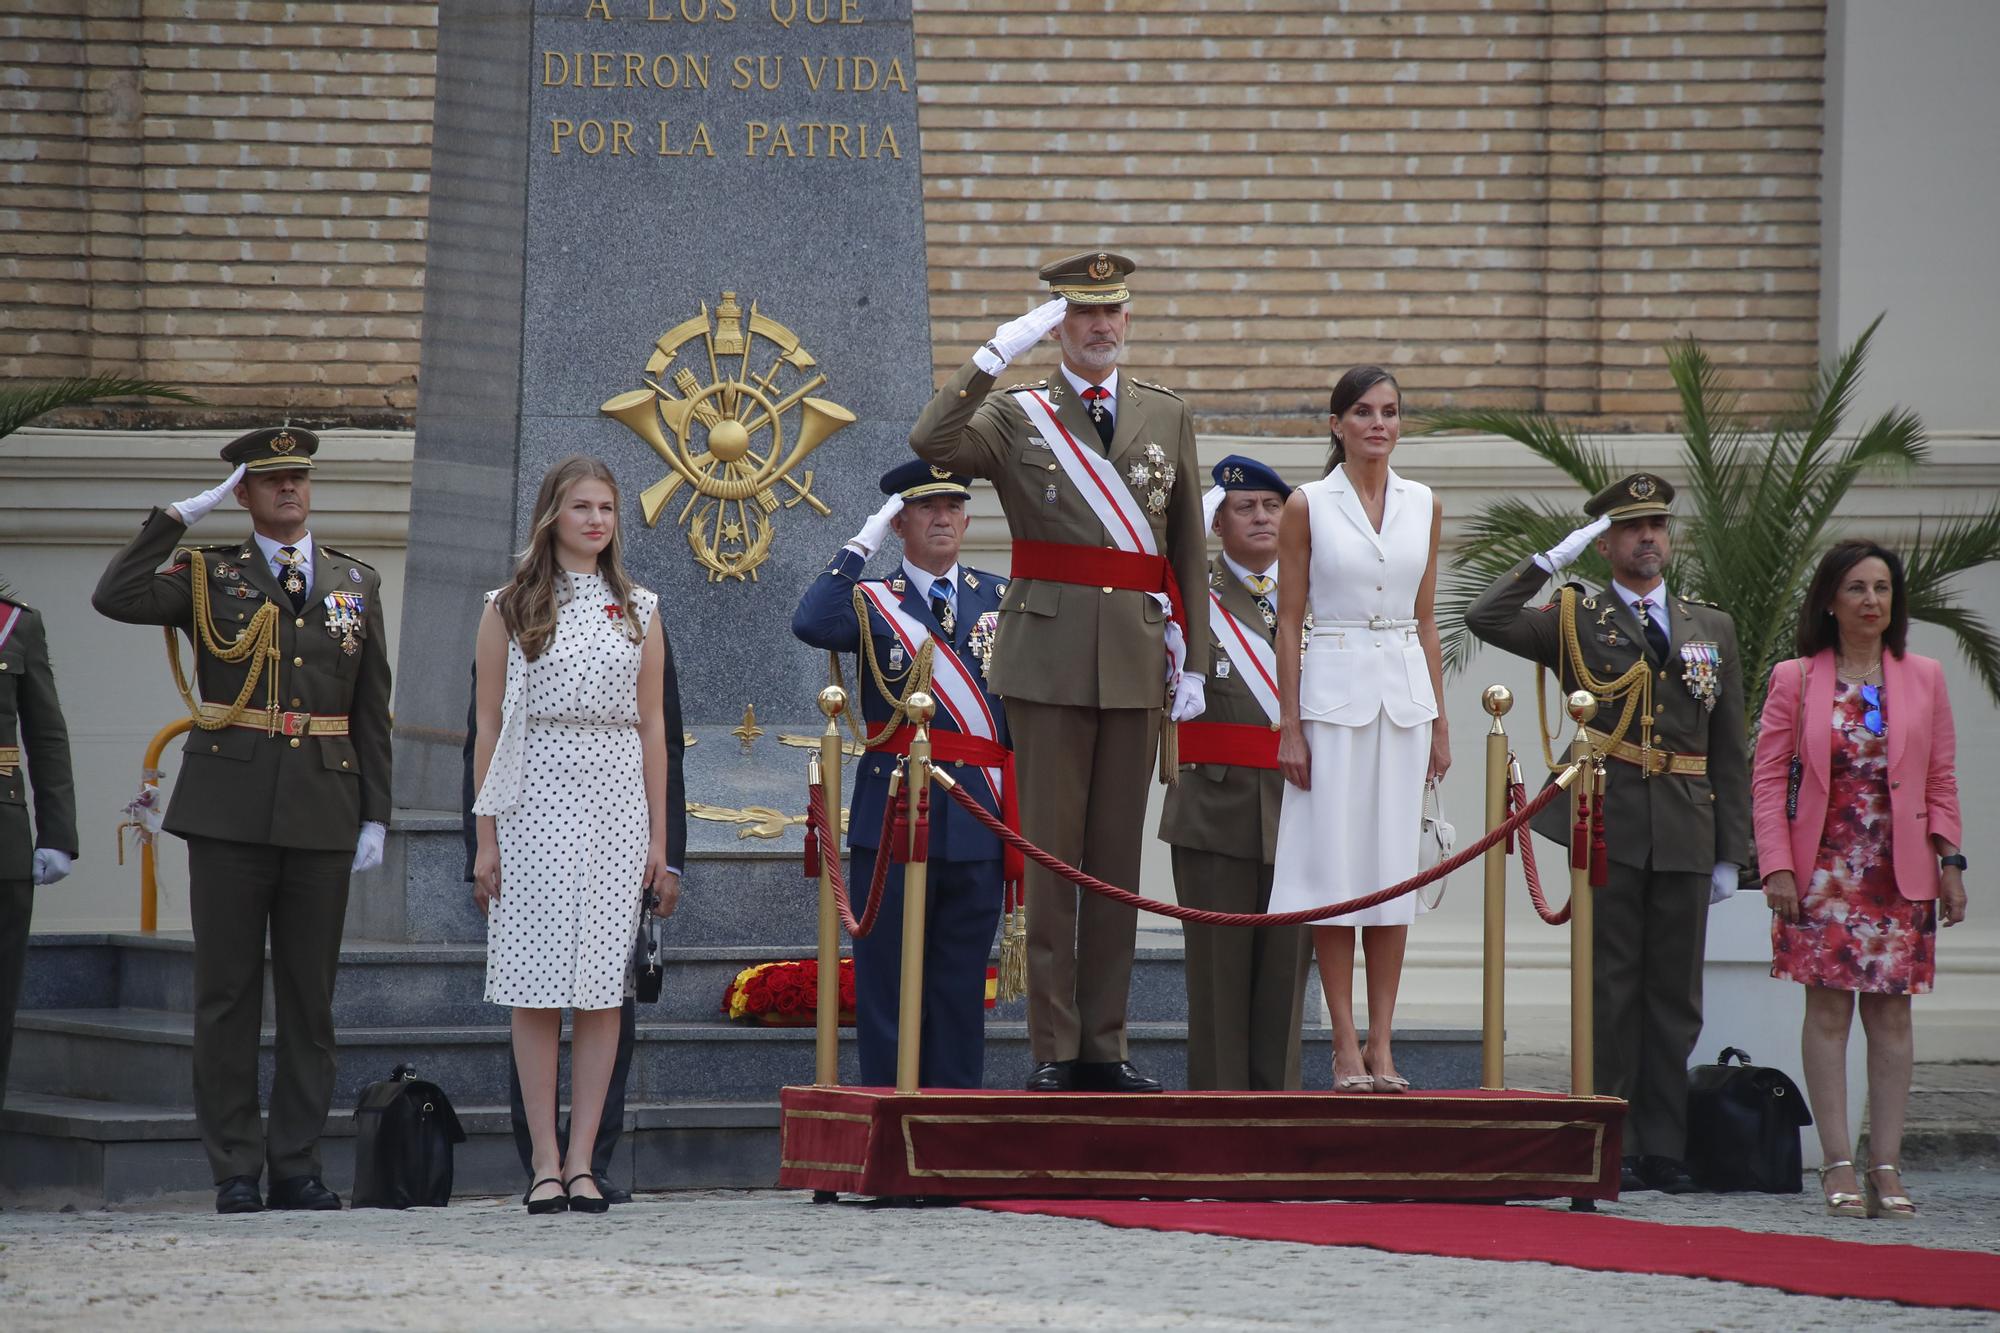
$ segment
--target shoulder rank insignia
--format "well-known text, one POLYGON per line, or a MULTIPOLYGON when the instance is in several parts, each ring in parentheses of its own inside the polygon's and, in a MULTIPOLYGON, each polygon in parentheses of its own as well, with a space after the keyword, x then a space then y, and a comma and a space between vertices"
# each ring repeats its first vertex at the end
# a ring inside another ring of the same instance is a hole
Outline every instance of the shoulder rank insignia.
POLYGON ((964 584, 967 588, 976 590, 980 585, 976 577, 969 570, 963 574, 963 580, 964 584))
POLYGON ((891 591, 900 595, 904 593, 907 589, 906 579, 899 575, 888 581, 888 586, 891 591))
POLYGON ((322 546, 318 549, 325 553, 359 566, 363 568, 373 570, 373 566, 347 552, 328 546, 322 546))
POLYGON ((1221 571, 1211 568, 1208 577, 1209 584, 1212 589, 1220 589, 1225 585, 1221 571))
POLYGON ((1140 380, 1134 378, 1132 382, 1142 387, 1172 396, 1178 399, 1180 395, 1174 390, 1166 386, 1152 382, 1140 380))

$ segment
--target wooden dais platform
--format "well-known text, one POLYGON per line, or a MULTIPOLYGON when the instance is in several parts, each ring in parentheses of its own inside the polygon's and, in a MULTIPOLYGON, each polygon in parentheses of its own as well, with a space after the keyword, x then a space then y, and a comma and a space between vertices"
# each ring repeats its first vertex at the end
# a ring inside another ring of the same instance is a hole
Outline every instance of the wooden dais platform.
POLYGON ((943 1090, 903 1096, 884 1088, 783 1088, 780 1187, 872 1196, 1296 1199, 1369 1198, 1473 1200, 1617 1197, 1625 1101, 1516 1091, 1453 1091, 1380 1096, 1320 1092, 1116 1094, 943 1090))

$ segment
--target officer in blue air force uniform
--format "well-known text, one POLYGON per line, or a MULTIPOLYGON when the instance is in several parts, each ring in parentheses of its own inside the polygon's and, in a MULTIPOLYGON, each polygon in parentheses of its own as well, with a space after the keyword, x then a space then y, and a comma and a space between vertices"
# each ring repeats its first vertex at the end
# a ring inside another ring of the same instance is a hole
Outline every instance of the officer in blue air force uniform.
MULTIPOLYGON (((854 653, 862 719, 870 749, 858 762, 849 820, 850 892, 857 914, 874 875, 889 781, 912 731, 901 704, 927 676, 940 705, 930 727, 940 765, 991 811, 1004 809, 981 764, 951 758, 958 746, 980 747, 976 732, 989 726, 998 748, 1010 747, 1001 701, 986 689, 985 671, 1007 578, 957 563, 968 515, 969 480, 915 459, 884 474, 879 485, 890 498, 810 585, 795 612, 792 629, 799 640, 833 654, 854 653), (914 652, 878 606, 865 601, 861 570, 893 531, 902 541, 903 561, 887 578, 867 580, 865 588, 930 633, 929 646, 914 652), (946 703, 945 664, 919 661, 948 647, 974 686, 985 713, 972 708, 974 735, 966 738, 946 703)), ((925 1087, 979 1087, 982 1083, 987 962, 1003 906, 1003 857, 1000 842, 937 788, 931 800, 919 1082, 925 1087)), ((857 1031, 862 1083, 871 1086, 895 1082, 903 875, 892 865, 884 887, 885 901, 871 935, 854 943, 857 1031)))

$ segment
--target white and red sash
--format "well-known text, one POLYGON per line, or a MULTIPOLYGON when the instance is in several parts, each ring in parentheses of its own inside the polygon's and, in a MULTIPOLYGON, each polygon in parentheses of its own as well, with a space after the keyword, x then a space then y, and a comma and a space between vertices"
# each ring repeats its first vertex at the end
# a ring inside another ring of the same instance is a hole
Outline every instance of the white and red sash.
MULTIPOLYGON (((959 656, 946 644, 933 653, 932 691, 958 732, 998 744, 998 727, 981 688, 959 656)), ((857 585, 897 637, 913 663, 923 645, 933 637, 928 627, 905 611, 896 597, 880 582, 861 581, 857 585)), ((996 802, 1005 803, 1007 795, 1001 768, 985 767, 979 770, 985 774, 996 802)))
MULTIPOLYGON (((1071 482, 1086 501, 1118 550, 1157 557, 1161 556, 1149 522, 1126 483, 1107 458, 1095 450, 1083 447, 1058 419, 1052 405, 1034 389, 1024 388, 1011 394, 1071 482)), ((1184 616, 1166 593, 1149 593, 1170 616, 1166 638, 1168 660, 1167 678, 1170 688, 1178 683, 1185 661, 1186 649, 1184 616)))
POLYGON ((15 628, 24 608, 0 600, 0 647, 4 647, 15 628))
POLYGON ((1209 591, 1211 631, 1216 642, 1238 664, 1239 676, 1271 724, 1276 725, 1280 718, 1279 694, 1276 676, 1276 655, 1274 647, 1259 633, 1248 626, 1227 610, 1218 594, 1214 590, 1209 591))

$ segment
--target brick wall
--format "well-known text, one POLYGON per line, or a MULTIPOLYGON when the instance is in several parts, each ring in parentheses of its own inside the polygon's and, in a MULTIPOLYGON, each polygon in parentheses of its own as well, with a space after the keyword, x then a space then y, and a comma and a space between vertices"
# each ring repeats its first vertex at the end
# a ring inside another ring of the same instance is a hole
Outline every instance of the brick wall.
POLYGON ((407 426, 415 407, 434 62, 434 5, 35 0, 32 16, 0 17, 0 48, 14 77, 0 86, 6 140, 0 226, 9 239, 0 261, 0 377, 130 372, 188 385, 214 405, 208 411, 153 413, 187 425, 282 409, 305 419, 407 426))
POLYGON ((1186 392, 1210 429, 1259 433, 1321 433, 1326 390, 1343 367, 1368 360, 1392 365, 1418 401, 1528 402, 1613 423, 1657 429, 1673 408, 1659 343, 1693 333, 1738 367, 1751 409, 1774 407, 1816 359, 1823 4, 1769 0, 1182 0, 1049 4, 978 0, 967 7, 923 6, 918 25, 934 331, 941 375, 1032 297, 1037 262, 1078 248, 1117 247, 1141 261, 1132 362, 1186 392))
MULTIPOLYGON (((1704 338, 1762 411, 1799 383, 1817 356, 1820 132, 1824 7, 1820 0, 976 0, 919 0, 917 22, 932 309, 939 375, 1034 298, 1033 267, 1055 253, 1112 245, 1141 260, 1133 366, 1184 390, 1212 431, 1319 434, 1326 387, 1342 367, 1368 359, 1394 365, 1417 402, 1533 403, 1608 425, 1658 430, 1673 410, 1659 343, 1681 333, 1704 338)), ((415 405, 434 36, 434 5, 36 0, 33 17, 0 17, 10 79, 1 83, 0 377, 129 370, 191 384, 232 420, 266 407, 363 424, 408 423, 415 405)))

